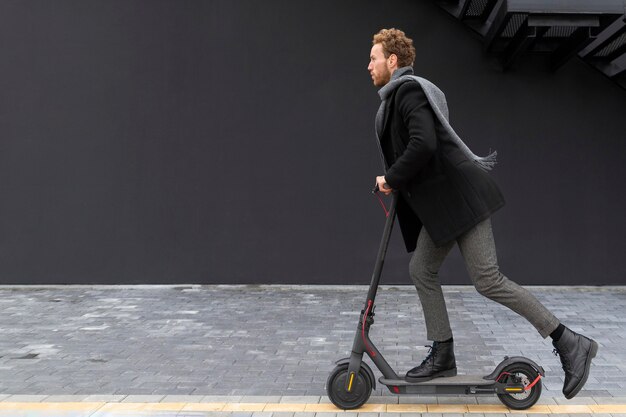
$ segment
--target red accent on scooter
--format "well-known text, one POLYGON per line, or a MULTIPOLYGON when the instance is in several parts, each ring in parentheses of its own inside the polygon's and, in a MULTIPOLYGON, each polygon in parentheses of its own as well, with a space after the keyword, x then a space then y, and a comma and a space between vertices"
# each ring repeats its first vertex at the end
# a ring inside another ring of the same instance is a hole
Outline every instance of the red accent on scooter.
POLYGON ((540 374, 539 374, 535 380, 526 387, 523 389, 526 391, 530 390, 538 381, 542 378, 540 374))
POLYGON ((370 357, 374 357, 376 354, 370 347, 365 336, 365 328, 368 315, 372 304, 372 300, 368 300, 368 305, 365 313, 363 317, 362 328, 362 338, 365 345, 370 355, 370 357))
POLYGON ((386 218, 387 217, 389 216, 389 212, 386 207, 383 201, 378 193, 375 193, 385 213, 386 218))
POLYGON ((400 392, 399 387, 395 386, 393 386, 393 391, 397 394, 401 393, 400 392))
POLYGON ((500 378, 504 375, 513 375, 507 372, 503 372, 496 378, 496 382, 500 382, 500 378))
MULTIPOLYGON (((542 377, 540 374, 534 379, 535 380, 528 385, 529 386, 524 387, 524 390, 527 391, 531 389, 532 389, 532 387, 538 383, 542 377)), ((507 372, 503 372, 496 378, 496 382, 499 382, 500 378, 504 375, 513 375, 507 372)))

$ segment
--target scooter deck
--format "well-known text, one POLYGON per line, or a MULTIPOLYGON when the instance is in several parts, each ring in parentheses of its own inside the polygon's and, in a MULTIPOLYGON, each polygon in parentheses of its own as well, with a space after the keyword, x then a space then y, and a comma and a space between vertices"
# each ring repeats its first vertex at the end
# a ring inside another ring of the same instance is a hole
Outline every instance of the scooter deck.
POLYGON ((459 395, 457 394, 486 395, 496 393, 496 382, 492 380, 486 380, 482 376, 470 375, 458 375, 453 377, 442 377, 422 382, 409 382, 403 379, 386 379, 382 376, 379 380, 380 383, 388 387, 390 391, 396 394, 420 394, 443 395, 459 395))
POLYGON ((403 379, 386 379, 382 376, 379 380, 381 384, 388 385, 400 386, 409 385, 461 385, 466 386, 471 385, 475 386, 486 385, 493 385, 496 381, 484 379, 483 376, 473 375, 459 375, 451 377, 441 377, 421 382, 410 382, 403 379))

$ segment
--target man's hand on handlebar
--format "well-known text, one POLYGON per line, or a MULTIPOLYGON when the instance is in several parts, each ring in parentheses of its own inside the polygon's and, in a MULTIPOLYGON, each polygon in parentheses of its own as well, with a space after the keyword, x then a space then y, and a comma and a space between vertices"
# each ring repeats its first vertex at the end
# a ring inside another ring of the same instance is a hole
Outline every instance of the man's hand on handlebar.
POLYGON ((376 179, 376 185, 378 186, 378 190, 387 195, 391 194, 393 190, 391 188, 386 182, 384 176, 377 176, 376 179))

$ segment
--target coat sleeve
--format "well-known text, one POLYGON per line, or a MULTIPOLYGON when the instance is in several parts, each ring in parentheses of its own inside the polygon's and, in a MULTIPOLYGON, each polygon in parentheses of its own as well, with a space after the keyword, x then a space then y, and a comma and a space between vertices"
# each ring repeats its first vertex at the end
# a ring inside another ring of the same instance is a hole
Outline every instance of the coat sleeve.
POLYGON ((409 140, 405 150, 388 169, 385 178, 387 183, 394 189, 400 188, 412 180, 427 163, 436 150, 437 144, 434 117, 434 113, 422 88, 417 82, 406 82, 398 88, 396 95, 396 107, 404 122, 409 134, 409 140))

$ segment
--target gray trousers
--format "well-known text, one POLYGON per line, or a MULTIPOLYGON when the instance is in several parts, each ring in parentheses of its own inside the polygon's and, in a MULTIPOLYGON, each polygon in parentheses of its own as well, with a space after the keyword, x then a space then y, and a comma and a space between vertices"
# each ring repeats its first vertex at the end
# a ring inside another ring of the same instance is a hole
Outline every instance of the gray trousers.
MULTIPOLYGON (((464 258, 467 270, 477 291, 482 295, 507 307, 527 319, 536 329, 545 338, 558 327, 560 321, 528 291, 505 277, 499 270, 490 219, 487 219, 459 237, 456 241, 464 258)), ((427 339, 434 341, 443 341, 453 337, 441 285, 438 276, 439 269, 445 258, 456 243, 453 241, 441 247, 436 247, 427 232, 423 227, 417 242, 417 246, 409 265, 410 275, 416 287, 423 309, 427 331, 427 339)))

